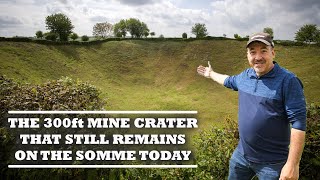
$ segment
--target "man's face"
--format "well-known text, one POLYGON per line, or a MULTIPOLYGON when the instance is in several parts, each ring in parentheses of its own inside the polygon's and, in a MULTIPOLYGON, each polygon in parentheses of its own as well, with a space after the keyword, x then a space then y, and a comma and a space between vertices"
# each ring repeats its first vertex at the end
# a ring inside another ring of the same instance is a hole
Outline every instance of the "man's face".
POLYGON ((267 45, 261 42, 253 42, 248 46, 247 51, 247 56, 249 63, 249 64, 255 71, 258 76, 261 76, 269 72, 274 66, 273 61, 274 56, 275 58, 275 53, 273 48, 271 46, 267 46, 267 45))

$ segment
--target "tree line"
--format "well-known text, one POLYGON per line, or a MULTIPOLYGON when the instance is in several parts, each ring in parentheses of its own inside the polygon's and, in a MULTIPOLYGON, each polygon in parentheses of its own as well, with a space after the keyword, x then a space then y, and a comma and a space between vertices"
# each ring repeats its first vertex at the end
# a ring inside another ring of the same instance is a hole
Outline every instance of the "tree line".
MULTIPOLYGON (((93 27, 92 33, 95 38, 100 39, 104 39, 110 37, 119 37, 126 38, 127 34, 131 34, 131 38, 141 38, 150 36, 153 37, 156 35, 155 32, 151 32, 146 23, 143 22, 138 19, 134 18, 127 19, 121 19, 118 23, 112 24, 108 22, 104 22, 96 23, 93 27)), ((36 31, 36 37, 40 39, 44 38, 48 40, 57 41, 55 40, 64 41, 68 41, 70 37, 70 39, 75 40, 79 38, 78 34, 73 31, 74 26, 69 18, 65 15, 61 13, 58 13, 47 16, 45 20, 46 29, 50 31, 44 33, 41 31, 36 31)), ((295 41, 309 44, 314 43, 320 43, 320 31, 316 24, 305 24, 296 32, 295 41)), ((198 38, 203 38, 208 36, 206 25, 202 23, 195 23, 191 29, 191 33, 193 34, 198 38)), ((268 33, 273 37, 274 35, 273 29, 270 27, 266 27, 262 31, 268 33)), ((80 37, 82 41, 87 41, 90 39, 86 34, 80 37)), ((187 32, 182 32, 182 38, 187 40, 187 32)), ((239 39, 243 38, 237 34, 233 34, 235 39, 239 39)), ((162 34, 158 38, 165 38, 162 34)), ((246 35, 244 38, 248 38, 250 36, 246 35)), ((223 34, 223 37, 226 37, 226 34, 223 34)))

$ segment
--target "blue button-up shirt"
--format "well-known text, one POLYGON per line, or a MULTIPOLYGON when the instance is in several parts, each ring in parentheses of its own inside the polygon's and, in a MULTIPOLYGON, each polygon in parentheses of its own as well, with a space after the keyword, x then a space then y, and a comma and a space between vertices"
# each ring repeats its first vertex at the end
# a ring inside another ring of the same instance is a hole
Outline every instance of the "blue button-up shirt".
POLYGON ((238 119, 240 139, 238 146, 239 151, 250 161, 260 163, 278 162, 286 160, 288 155, 288 148, 290 141, 290 127, 304 131, 306 128, 306 106, 302 83, 293 73, 281 67, 274 61, 274 68, 266 74, 260 77, 257 76, 253 68, 247 69, 238 75, 228 77, 224 82, 224 86, 239 92, 239 106, 238 119))

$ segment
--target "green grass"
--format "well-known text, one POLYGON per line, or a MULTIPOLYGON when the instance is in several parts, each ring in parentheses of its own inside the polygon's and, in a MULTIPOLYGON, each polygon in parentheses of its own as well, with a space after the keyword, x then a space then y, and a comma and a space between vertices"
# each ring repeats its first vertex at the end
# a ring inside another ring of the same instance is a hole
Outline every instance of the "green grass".
MULTIPOLYGON (((228 115, 233 119, 237 119, 237 93, 227 89, 215 83, 211 80, 198 76, 195 70, 199 64, 206 65, 209 60, 215 71, 229 75, 236 74, 248 67, 246 57, 245 42, 229 40, 203 40, 188 42, 181 42, 167 41, 155 42, 139 40, 113 41, 91 46, 65 45, 42 45, 33 43, 13 42, 0 42, 0 73, 22 82, 35 83, 41 83, 51 79, 59 79, 62 75, 88 82, 98 87, 102 92, 102 97, 108 99, 105 109, 110 110, 198 110, 199 127, 206 127, 210 125, 220 125, 222 120, 228 115)), ((297 74, 304 84, 306 97, 308 102, 320 101, 320 73, 318 69, 320 62, 320 47, 294 47, 276 46, 276 61, 282 66, 297 74)))

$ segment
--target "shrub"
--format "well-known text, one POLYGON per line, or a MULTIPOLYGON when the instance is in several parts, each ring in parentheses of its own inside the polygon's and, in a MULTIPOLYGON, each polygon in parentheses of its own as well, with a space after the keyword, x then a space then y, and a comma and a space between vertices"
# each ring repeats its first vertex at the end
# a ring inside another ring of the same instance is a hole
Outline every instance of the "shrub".
POLYGON ((236 39, 239 41, 248 41, 249 39, 249 37, 245 37, 241 38, 241 37, 236 39))
POLYGON ((44 36, 46 40, 56 41, 57 37, 58 37, 56 33, 48 32, 50 33, 45 33, 44 36))
POLYGON ((43 32, 39 30, 39 31, 36 32, 36 37, 42 39, 43 35, 43 32))
POLYGON ((25 37, 20 37, 16 36, 11 38, 0 37, 0 41, 4 41, 19 42, 30 42, 33 40, 31 38, 25 37))
POLYGON ((116 34, 116 37, 122 37, 123 34, 120 32, 116 32, 115 36, 116 34))
POLYGON ((88 41, 89 39, 89 37, 87 35, 83 35, 81 38, 82 41, 88 41))
POLYGON ((184 39, 187 39, 187 33, 184 32, 182 35, 183 40, 184 39))
MULTIPOLYGON (((8 169, 8 164, 11 164, 9 159, 9 154, 12 150, 12 148, 15 144, 14 136, 10 132, 3 124, 7 121, 8 113, 7 115, 8 110, 101 110, 105 102, 99 98, 100 91, 90 84, 73 80, 67 77, 57 80, 50 81, 46 83, 38 85, 22 84, 17 83, 3 76, 0 76, 0 153, 0 179, 39 179, 39 177, 46 179, 51 179, 55 177, 58 179, 79 179, 90 176, 90 172, 99 173, 99 170, 71 169, 48 169, 44 170, 42 169, 8 169)), ((100 173, 107 173, 108 175, 109 170, 100 173)), ((47 133, 51 130, 43 130, 47 133)), ((70 131, 70 129, 65 129, 65 131, 70 131)), ((56 130, 52 129, 51 133, 56 130)))
POLYGON ((78 34, 74 33, 73 32, 70 36, 70 38, 74 41, 78 38, 78 34))
POLYGON ((237 124, 229 118, 225 118, 225 128, 219 128, 213 127, 209 129, 199 131, 193 138, 192 142, 194 150, 193 151, 195 158, 194 164, 198 164, 198 168, 194 169, 142 169, 130 170, 132 169, 126 171, 126 179, 136 179, 134 178, 142 179, 224 179, 228 176, 228 172, 229 160, 237 144, 238 140, 238 135, 237 124))
POLYGON ((199 177, 200 174, 200 179, 223 179, 228 176, 229 160, 238 142, 238 132, 236 123, 229 118, 226 118, 226 128, 218 129, 220 128, 212 127, 211 129, 203 131, 196 135, 194 143, 194 146, 196 150, 196 159, 198 166, 196 170, 195 177, 199 177))
POLYGON ((216 37, 212 36, 208 36, 202 39, 211 40, 228 40, 231 38, 223 37, 216 37))
POLYGON ((0 87, 1 89, 0 94, 1 100, 0 98, 1 113, 4 113, 9 110, 89 110, 100 109, 103 105, 103 101, 99 97, 100 92, 93 86, 89 84, 78 81, 73 80, 67 77, 57 80, 50 81, 41 85, 18 84, 9 79, 8 79, 1 75, 0 80, 0 87))
POLYGON ((287 40, 275 40, 275 42, 274 40, 275 44, 279 44, 285 46, 302 46, 305 44, 303 42, 299 42, 287 40))
POLYGON ((306 139, 304 150, 301 161, 300 166, 300 173, 301 179, 316 179, 320 177, 320 170, 319 172, 320 166, 320 119, 320 103, 313 103, 308 106, 307 120, 307 124, 306 139))

